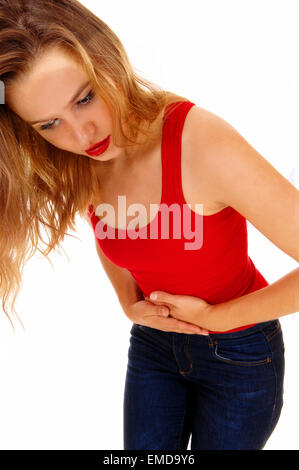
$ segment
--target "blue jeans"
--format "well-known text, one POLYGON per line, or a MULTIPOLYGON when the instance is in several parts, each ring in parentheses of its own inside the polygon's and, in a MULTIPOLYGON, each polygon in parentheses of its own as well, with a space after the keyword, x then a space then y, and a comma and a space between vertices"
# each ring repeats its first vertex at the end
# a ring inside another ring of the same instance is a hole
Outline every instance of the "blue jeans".
POLYGON ((124 450, 187 450, 191 434, 191 450, 261 450, 275 427, 279 418, 283 402, 284 346, 280 322, 276 320, 262 323, 238 332, 217 334, 206 336, 167 332, 132 323, 124 397, 124 450))

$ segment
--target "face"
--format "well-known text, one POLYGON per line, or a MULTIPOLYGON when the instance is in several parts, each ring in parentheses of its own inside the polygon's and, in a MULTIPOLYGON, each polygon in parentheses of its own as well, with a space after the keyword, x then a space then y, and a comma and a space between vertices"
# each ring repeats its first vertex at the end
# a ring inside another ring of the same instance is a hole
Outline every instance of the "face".
POLYGON ((6 90, 6 104, 18 115, 29 124, 47 141, 58 148, 96 160, 105 161, 117 158, 124 150, 114 145, 112 139, 112 121, 109 109, 104 101, 93 93, 86 74, 75 60, 59 49, 53 49, 48 52, 36 63, 28 76, 22 80, 17 81, 6 90), (110 135, 110 142, 107 150, 99 156, 89 155, 86 150, 95 144, 104 140, 110 135))

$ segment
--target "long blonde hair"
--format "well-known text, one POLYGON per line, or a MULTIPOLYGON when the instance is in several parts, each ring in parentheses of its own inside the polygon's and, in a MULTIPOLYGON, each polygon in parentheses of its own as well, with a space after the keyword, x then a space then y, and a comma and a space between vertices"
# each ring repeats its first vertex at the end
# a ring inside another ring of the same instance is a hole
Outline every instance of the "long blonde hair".
MULTIPOLYGON (((41 137, 38 133, 7 106, 2 104, 0 109, 0 292, 3 310, 13 327, 8 311, 8 304, 16 315, 15 302, 22 283, 22 274, 25 263, 38 251, 47 257, 52 250, 57 250, 69 229, 74 230, 76 213, 84 217, 90 200, 98 193, 99 183, 95 169, 96 161, 55 147, 41 137), (47 235, 48 241, 43 240, 43 232, 47 235)), ((101 96, 111 111, 114 137, 118 146, 130 146, 136 143, 136 137, 142 127, 146 138, 151 138, 150 132, 145 130, 144 124, 153 122, 168 103, 188 100, 165 90, 136 74, 121 42, 112 30, 98 17, 76 0, 0 0, 0 76, 5 88, 29 73, 35 62, 48 50, 57 46, 73 56, 87 73, 93 90, 101 96), (122 122, 128 123, 125 130, 122 122)))

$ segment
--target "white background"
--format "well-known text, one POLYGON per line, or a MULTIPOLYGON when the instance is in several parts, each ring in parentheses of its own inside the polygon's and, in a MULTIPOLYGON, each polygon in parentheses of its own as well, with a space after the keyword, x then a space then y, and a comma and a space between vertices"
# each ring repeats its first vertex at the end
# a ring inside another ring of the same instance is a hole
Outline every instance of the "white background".
MULTIPOLYGON (((15 335, 3 313, 0 317, 0 449, 123 449, 123 396, 131 323, 123 313, 113 289, 103 270, 95 250, 93 233, 87 222, 78 218, 76 238, 67 237, 63 245, 68 256, 53 253, 50 257, 54 267, 38 253, 26 266, 23 279, 23 287, 16 306, 26 331, 14 320, 16 331, 15 335)), ((122 40, 135 71, 166 89, 182 95, 227 120, 283 175, 298 187, 298 135, 299 79, 298 56, 299 33, 298 24, 298 2, 265 0, 205 0, 152 0, 148 2, 133 0, 111 0, 103 1, 81 0, 84 4, 109 25, 122 40)), ((286 351, 285 402, 279 422, 265 449, 299 449, 297 426, 299 415, 298 397, 299 393, 297 358, 298 318, 296 314, 282 318, 286 351)), ((279 249, 247 222, 249 235, 249 256, 268 281, 272 283, 296 267, 297 263, 279 249)))

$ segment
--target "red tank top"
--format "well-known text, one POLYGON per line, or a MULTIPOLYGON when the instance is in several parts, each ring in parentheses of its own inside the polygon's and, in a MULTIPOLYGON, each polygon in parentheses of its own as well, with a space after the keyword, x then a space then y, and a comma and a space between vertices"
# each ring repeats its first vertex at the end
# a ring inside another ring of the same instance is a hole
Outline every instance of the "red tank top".
MULTIPOLYGON (((117 265, 127 269, 136 281, 145 296, 149 296, 152 291, 159 290, 175 294, 196 296, 211 304, 217 304, 249 293, 269 285, 267 281, 257 269, 248 255, 247 223, 245 218, 233 208, 229 206, 214 214, 204 216, 192 210, 184 199, 181 182, 181 136, 186 115, 194 103, 188 101, 169 104, 164 115, 161 153, 162 175, 162 195, 158 212, 148 225, 136 228, 137 222, 132 229, 132 220, 123 228, 117 229, 104 223, 104 218, 98 219, 91 204, 87 209, 99 246, 108 259, 117 265)), ((230 331, 239 331, 254 325, 247 325, 230 331)), ((114 227, 117 226, 117 210, 116 214, 114 227)))

